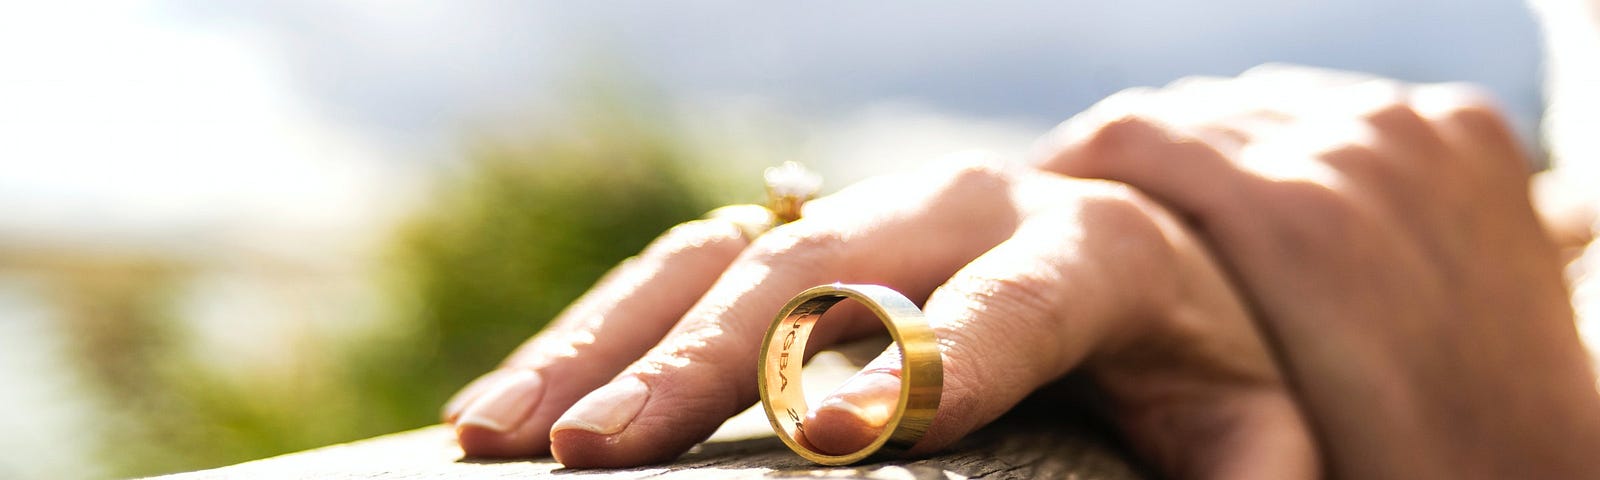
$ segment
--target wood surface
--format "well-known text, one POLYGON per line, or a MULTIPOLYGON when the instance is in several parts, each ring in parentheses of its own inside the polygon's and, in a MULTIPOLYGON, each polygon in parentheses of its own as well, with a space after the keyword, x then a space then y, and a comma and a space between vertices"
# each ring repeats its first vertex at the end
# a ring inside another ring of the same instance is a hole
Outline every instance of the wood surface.
POLYGON ((936 456, 844 467, 822 467, 805 461, 791 452, 775 436, 709 441, 698 446, 672 463, 627 469, 597 470, 566 469, 551 459, 491 460, 463 458, 448 427, 441 425, 216 469, 162 477, 173 480, 266 478, 377 479, 506 478, 611 479, 840 478, 898 479, 1025 478, 1120 479, 1145 478, 1105 436, 1063 417, 1055 417, 1036 412, 1016 412, 936 456))
MULTIPOLYGON (((220 468, 161 477, 172 480, 219 479, 415 479, 470 478, 637 479, 815 478, 839 479, 860 478, 880 479, 1043 478, 1120 480, 1150 478, 1105 431, 1088 421, 1088 414, 1057 401, 1035 398, 1027 401, 1002 418, 936 456, 841 467, 824 467, 807 462, 786 448, 773 433, 759 405, 729 420, 708 440, 671 463, 624 469, 566 469, 549 457, 508 460, 464 458, 448 426, 440 425, 220 468)), ((856 370, 866 356, 824 352, 809 362, 801 380, 807 392, 828 392, 856 370)), ((882 345, 868 345, 863 352, 882 352, 882 345)))

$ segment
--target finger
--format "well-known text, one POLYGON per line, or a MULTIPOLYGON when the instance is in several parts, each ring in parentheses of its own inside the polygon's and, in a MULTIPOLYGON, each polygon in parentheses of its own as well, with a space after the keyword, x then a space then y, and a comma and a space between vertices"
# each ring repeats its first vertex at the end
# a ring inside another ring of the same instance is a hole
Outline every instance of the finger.
POLYGON ((1429 121, 1449 145, 1456 146, 1461 156, 1471 160, 1467 167, 1518 185, 1524 185, 1533 165, 1528 153, 1519 147, 1523 144, 1516 136, 1490 94, 1475 86, 1461 83, 1437 83, 1411 86, 1409 97, 1410 103, 1417 113, 1429 121))
MULTIPOLYGON (((497 388, 504 384, 504 378, 524 369, 509 367, 529 363, 516 360, 521 356, 531 359, 535 353, 542 351, 532 346, 538 339, 555 336, 555 332, 572 328, 571 315, 562 312, 541 332, 523 343, 516 349, 495 369, 476 378, 451 397, 441 409, 441 418, 448 423, 455 423, 464 409, 490 389, 497 388)), ((617 266, 605 273, 591 290, 598 290, 613 282, 616 277, 636 263, 634 257, 624 260, 617 266)))
MULTIPOLYGON (((1393 392, 1408 392, 1401 379, 1349 374, 1353 372, 1393 372, 1394 352, 1405 350, 1397 339, 1427 336, 1416 306, 1439 301, 1432 293, 1437 285, 1458 276, 1440 272, 1419 282, 1402 276, 1376 275, 1349 268, 1373 263, 1373 252, 1384 251, 1385 270, 1403 272, 1438 271, 1428 262, 1430 253, 1406 236, 1407 223, 1394 221, 1393 200, 1375 196, 1373 192, 1401 193, 1394 184, 1372 189, 1393 173, 1380 170, 1396 166, 1383 163, 1401 157, 1396 151, 1373 152, 1374 144, 1317 132, 1312 121, 1292 129, 1305 137, 1276 136, 1281 153, 1262 148, 1243 150, 1237 163, 1211 162, 1181 178, 1170 173, 1173 163, 1194 163, 1174 154, 1168 136, 1184 136, 1168 128, 1142 133, 1153 149, 1167 154, 1126 155, 1118 162, 1079 158, 1069 149, 1054 166, 1067 173, 1118 180, 1150 193, 1197 222, 1249 292, 1275 342, 1295 348, 1281 350, 1283 366, 1301 379, 1315 377, 1318 381, 1297 384, 1307 409, 1313 413, 1324 439, 1372 439, 1370 417, 1396 418, 1397 428, 1387 428, 1390 442, 1342 442, 1329 449, 1334 457, 1399 462, 1391 445, 1422 444, 1418 416, 1404 411, 1410 407, 1393 392), (1331 141, 1361 155, 1344 158, 1332 157, 1322 142, 1331 141), (1397 304, 1384 296, 1392 292, 1417 292, 1408 305, 1397 304), (1231 193, 1220 203, 1211 191, 1219 182, 1231 193), (1356 328, 1328 329, 1328 325, 1360 326, 1356 328)), ((1346 115, 1344 126, 1368 124, 1381 117, 1350 118, 1351 110, 1336 110, 1328 115, 1346 115)), ((1091 145, 1104 131, 1091 131, 1081 142, 1091 145)), ((1340 88, 1359 92, 1361 83, 1340 88)))
MULTIPOLYGON (((757 396, 753 371, 761 338, 774 313, 793 295, 811 286, 834 282, 887 284, 915 299, 922 298, 964 263, 1000 241, 1014 228, 1017 214, 1011 206, 1007 172, 982 164, 865 183, 807 206, 805 219, 776 229, 759 239, 731 268, 660 344, 608 385, 580 401, 557 422, 551 434, 555 458, 571 467, 625 466, 669 460, 705 438, 726 419, 754 402, 757 396)), ((822 347, 841 334, 838 323, 820 324, 807 348, 822 347)))
MULTIPOLYGON (((1314 450, 1295 408, 1236 299, 1207 303, 1196 300, 1218 295, 1187 290, 1178 278, 1208 271, 1210 284, 1225 291, 1220 274, 1193 249, 1175 247, 1169 232, 1179 227, 1169 220, 1164 226, 1148 215, 1151 207, 1113 189, 1087 200, 1079 208, 1029 219, 1011 238, 962 269, 930 298, 925 311, 943 347, 944 391, 936 419, 915 452, 932 452, 991 422, 1042 385, 1060 378, 1069 369, 1087 365, 1117 400, 1115 406, 1142 453, 1158 461, 1166 472, 1180 478, 1298 478, 1315 472, 1314 450), (1174 317, 1196 324, 1173 330, 1162 319, 1174 317), (1170 373, 1181 367, 1194 370, 1178 376, 1170 373), (1130 350, 1138 360, 1124 360, 1130 350)), ((898 349, 893 346, 816 406, 804 425, 807 442, 820 451, 836 455, 857 452, 880 433, 898 400, 900 371, 898 349)))
MULTIPOLYGON (((1262 93, 1295 100, 1270 106, 1268 110, 1286 121, 1268 126, 1231 119, 1220 120, 1250 139, 1249 145, 1227 152, 1241 169, 1269 181, 1311 183, 1326 186, 1359 186, 1342 189, 1351 201, 1370 215, 1395 215, 1404 228, 1419 233, 1456 229, 1446 208, 1492 192, 1486 181, 1461 181, 1486 175, 1484 161, 1478 160, 1512 142, 1494 142, 1481 146, 1451 136, 1451 124, 1422 107, 1439 102, 1458 110, 1471 110, 1487 103, 1460 99, 1458 95, 1439 95, 1442 86, 1411 87, 1392 80, 1362 75, 1287 67, 1281 72, 1256 72, 1233 83, 1219 82, 1212 90, 1236 90, 1233 95, 1262 93), (1448 98, 1445 102, 1429 101, 1436 98, 1448 98), (1472 157, 1466 162, 1450 160, 1472 157)), ((1164 118, 1187 106, 1175 100, 1157 114, 1164 118)), ((1468 137, 1508 139, 1502 132, 1492 131, 1468 137)), ((1490 121, 1487 130, 1500 130, 1490 121)), ((1459 115, 1443 115, 1447 121, 1459 115)))
POLYGON ((578 398, 601 385, 657 342, 709 286, 747 244, 737 227, 725 221, 700 220, 675 227, 647 247, 639 257, 628 260, 606 275, 598 285, 558 316, 550 328, 529 340, 507 359, 503 366, 469 385, 446 406, 445 418, 455 424, 458 440, 464 452, 471 456, 529 456, 548 452, 550 424, 578 398))
POLYGON ((1080 121, 1077 117, 1052 134, 1046 153, 1037 157, 1036 166, 1043 170, 1077 177, 1110 179, 1127 182, 1127 178, 1135 176, 1154 184, 1145 191, 1163 202, 1190 205, 1203 213, 1230 213, 1238 205, 1233 193, 1242 176, 1222 150, 1201 137, 1145 112, 1147 108, 1116 109, 1112 114, 1090 116, 1080 121))
MULTIPOLYGON (((1124 341, 1157 303, 1144 300, 1143 295, 1159 296, 1154 288, 1118 288, 1134 280, 1131 265, 1112 265, 1114 257, 1145 257, 1141 255, 1101 255, 1116 242, 1143 243, 1132 230, 1142 227, 1111 200, 1089 200, 1079 210, 1054 212, 1045 219, 1030 219, 1012 237, 964 267, 929 298, 924 311, 940 343, 944 370, 944 389, 936 419, 916 450, 934 450, 993 420, 1039 386, 1064 374, 1095 349, 1124 341)), ((849 453, 877 434, 898 396, 900 368, 898 349, 893 346, 822 401, 805 426, 809 441, 826 452, 849 453)))
MULTIPOLYGON (((1387 166, 1365 160, 1380 157, 1361 150, 1330 152, 1330 156, 1343 156, 1350 161, 1329 163, 1316 162, 1306 141, 1341 149, 1345 140, 1365 136, 1369 129, 1354 121, 1328 122, 1333 131, 1306 127, 1300 113, 1289 108, 1270 110, 1287 119, 1264 131, 1241 125, 1252 142, 1232 152, 1202 132, 1169 121, 1173 109, 1185 107, 1181 102, 1168 105, 1148 102, 1135 108, 1114 108, 1111 114, 1094 116, 1065 130, 1053 141, 1057 147, 1036 164, 1039 168, 1076 177, 1110 179, 1133 185, 1167 205, 1175 207, 1204 231, 1214 229, 1216 220, 1254 218, 1265 208, 1297 208, 1306 203, 1327 203, 1331 195, 1326 186, 1339 183, 1338 175, 1352 173, 1372 178, 1382 177, 1387 166), (1292 191, 1293 204, 1264 205, 1241 198, 1274 182, 1292 191)), ((1257 222, 1230 222, 1233 232, 1217 233, 1217 241, 1245 249, 1275 249, 1283 246, 1261 243, 1271 235, 1259 235, 1257 222)), ((1336 231, 1339 220, 1305 227, 1307 234, 1336 231)), ((1312 93, 1304 82, 1281 87, 1307 97, 1312 93)), ((1345 92, 1385 92, 1349 84, 1345 92)), ((1362 213, 1352 211, 1347 214, 1353 217, 1362 213)))
POLYGON ((1250 142, 1254 137, 1292 120, 1284 108, 1305 101, 1305 96, 1295 91, 1288 91, 1268 77, 1258 78, 1229 78, 1196 76, 1180 78, 1160 89, 1135 87, 1118 92, 1061 124, 1041 138, 1030 157, 1035 164, 1049 164, 1062 149, 1076 140, 1086 137, 1106 124, 1117 123, 1128 117, 1161 118, 1164 124, 1206 141, 1216 148, 1229 153, 1250 142))

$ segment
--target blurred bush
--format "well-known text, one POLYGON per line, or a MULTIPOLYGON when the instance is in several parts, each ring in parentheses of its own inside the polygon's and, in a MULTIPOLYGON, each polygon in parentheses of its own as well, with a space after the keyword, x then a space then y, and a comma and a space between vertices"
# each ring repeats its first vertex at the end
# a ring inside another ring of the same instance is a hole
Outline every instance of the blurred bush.
POLYGON ((365 351, 369 359, 351 364, 369 367, 352 375, 367 382, 362 389, 396 400, 397 424, 418 424, 433 420, 446 397, 473 377, 489 371, 513 348, 543 326, 617 262, 641 250, 654 237, 676 223, 695 218, 717 203, 695 169, 708 166, 695 160, 690 147, 661 128, 661 122, 630 117, 614 109, 590 108, 565 135, 535 137, 523 142, 495 142, 476 146, 467 170, 445 180, 433 203, 397 237, 398 290, 412 295, 399 320, 411 328, 408 338, 393 341, 404 347, 385 346, 365 351))
POLYGON ((375 328, 338 339, 305 332, 284 355, 286 368, 249 378, 234 378, 203 356, 185 352, 183 342, 190 341, 174 319, 171 291, 185 276, 166 268, 141 266, 145 274, 99 277, 76 304, 87 306, 74 317, 79 357, 116 412, 100 442, 111 475, 137 475, 206 468, 436 423, 440 405, 459 387, 490 368, 624 257, 636 253, 661 231, 732 199, 759 199, 759 180, 738 192, 714 186, 721 172, 659 116, 637 107, 648 103, 618 95, 596 95, 557 128, 541 128, 514 139, 498 138, 476 143, 465 162, 439 171, 430 199, 395 234, 376 279, 385 288, 375 328))

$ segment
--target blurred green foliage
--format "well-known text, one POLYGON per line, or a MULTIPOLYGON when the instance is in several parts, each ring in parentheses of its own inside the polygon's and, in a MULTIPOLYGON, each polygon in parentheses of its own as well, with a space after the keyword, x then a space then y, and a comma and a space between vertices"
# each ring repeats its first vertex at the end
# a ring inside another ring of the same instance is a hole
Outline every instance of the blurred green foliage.
POLYGON ((401 424, 429 422, 448 395, 472 378, 490 370, 518 344, 539 329, 618 261, 641 250, 650 240, 674 224, 697 217, 715 204, 692 168, 701 167, 683 144, 636 119, 612 113, 583 115, 578 135, 534 138, 524 143, 497 143, 478 146, 464 175, 446 180, 436 202, 399 236, 398 265, 404 290, 416 295, 401 316, 417 330, 406 349, 387 347, 366 352, 376 359, 353 363, 373 367, 353 375, 369 382, 364 389, 403 401, 401 424))
POLYGON ((671 124, 639 107, 649 103, 621 95, 595 95, 557 128, 540 128, 516 138, 481 141, 470 148, 465 162, 440 171, 430 196, 419 211, 396 231, 375 280, 385 287, 378 328, 345 339, 306 335, 285 355, 289 368, 256 378, 231 378, 202 357, 182 353, 187 339, 172 311, 173 287, 185 281, 185 272, 160 269, 122 277, 86 276, 98 279, 75 304, 89 306, 72 315, 83 366, 118 413, 101 440, 109 474, 124 476, 201 469, 437 423, 439 406, 460 386, 494 367, 514 347, 542 327, 619 260, 636 253, 661 231, 730 200, 760 198, 759 181, 738 192, 715 187, 726 171, 672 129, 671 124))

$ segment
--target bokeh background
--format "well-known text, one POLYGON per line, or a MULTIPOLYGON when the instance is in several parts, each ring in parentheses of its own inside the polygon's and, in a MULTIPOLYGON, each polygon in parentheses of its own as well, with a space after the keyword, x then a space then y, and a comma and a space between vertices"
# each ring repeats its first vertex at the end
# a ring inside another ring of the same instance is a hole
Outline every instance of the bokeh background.
POLYGON ((726 202, 760 200, 759 170, 788 159, 825 171, 831 187, 954 151, 981 148, 1016 157, 1052 125, 1122 87, 1160 85, 1189 74, 1229 75, 1263 62, 1290 62, 1371 72, 1414 81, 1466 80, 1495 91, 1529 139, 1540 115, 1539 36, 1532 15, 1519 0, 1248 0, 934 4, 910 1, 773 4, 729 1, 629 2, 285 0, 105 1, 0 2, 0 456, 0 478, 124 477, 210 467, 430 424, 453 389, 491 367, 615 262, 635 252, 659 231, 726 202))

